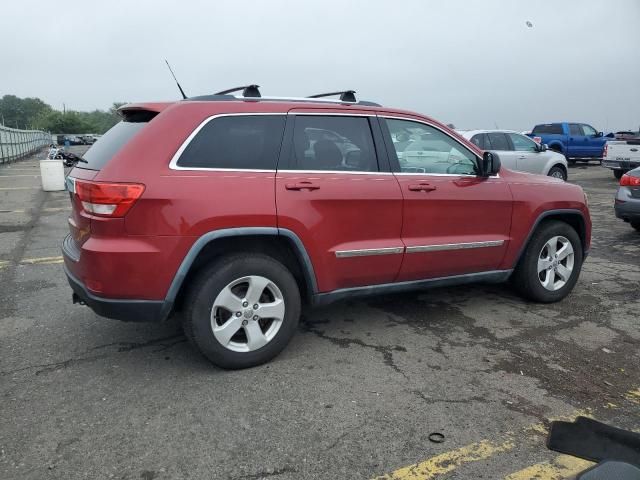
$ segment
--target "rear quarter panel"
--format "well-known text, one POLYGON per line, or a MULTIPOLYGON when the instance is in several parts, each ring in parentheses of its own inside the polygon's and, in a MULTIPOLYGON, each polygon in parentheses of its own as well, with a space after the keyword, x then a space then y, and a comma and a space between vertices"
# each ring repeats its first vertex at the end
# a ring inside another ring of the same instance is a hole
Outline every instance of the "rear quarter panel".
POLYGON ((512 241, 510 242, 502 264, 501 268, 508 269, 514 268, 530 234, 535 226, 537 220, 547 212, 554 210, 570 210, 582 213, 585 222, 586 238, 586 249, 590 248, 591 228, 591 222, 587 205, 585 203, 584 193, 581 187, 549 177, 510 171, 505 171, 500 173, 509 183, 513 197, 513 212, 511 232, 512 241))

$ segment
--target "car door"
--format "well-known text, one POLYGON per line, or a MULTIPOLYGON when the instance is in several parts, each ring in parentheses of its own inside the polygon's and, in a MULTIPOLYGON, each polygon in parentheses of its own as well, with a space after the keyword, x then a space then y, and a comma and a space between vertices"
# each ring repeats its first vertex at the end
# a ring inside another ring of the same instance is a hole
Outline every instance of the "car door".
POLYGON ((587 124, 580 124, 581 127, 584 134, 585 140, 585 156, 596 158, 602 156, 604 143, 608 140, 602 136, 599 136, 597 130, 591 126, 587 124))
POLYGON ((589 151, 588 138, 586 137, 580 124, 571 123, 569 126, 569 134, 568 141, 567 156, 572 157, 584 157, 589 156, 589 151))
POLYGON ((442 128, 423 119, 414 117, 386 117, 381 113, 381 124, 388 149, 392 169, 400 185, 404 200, 402 239, 407 249, 397 281, 408 281, 496 270, 508 246, 512 208, 512 196, 508 185, 499 175, 488 178, 478 176, 478 157, 471 147, 463 143, 442 128), (413 141, 402 152, 398 152, 392 138, 397 138, 402 133, 408 134, 413 141), (407 155, 407 151, 416 153, 407 155))
POLYGON ((516 170, 517 168, 517 156, 515 151, 513 151, 513 147, 506 134, 502 132, 488 132, 486 135, 487 150, 497 151, 500 157, 502 165, 506 168, 516 170))
POLYGON ((345 288, 392 282, 398 274, 404 253, 404 246, 401 239, 402 208, 403 198, 397 181, 390 171, 376 115, 362 112, 345 115, 331 110, 317 109, 302 110, 294 109, 289 111, 284 145, 276 176, 276 201, 279 228, 293 231, 302 241, 313 264, 320 292, 345 288))
POLYGON ((547 152, 540 152, 536 143, 526 136, 512 132, 507 133, 513 147, 516 157, 516 170, 531 173, 542 174, 548 157, 547 152))

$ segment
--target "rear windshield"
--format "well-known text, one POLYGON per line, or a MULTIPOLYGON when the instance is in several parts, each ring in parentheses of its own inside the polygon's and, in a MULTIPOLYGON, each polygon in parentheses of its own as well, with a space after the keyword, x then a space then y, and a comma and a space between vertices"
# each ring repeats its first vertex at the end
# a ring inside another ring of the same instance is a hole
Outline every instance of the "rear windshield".
POLYGON ((130 122, 122 121, 114 126, 95 142, 82 157, 89 163, 79 162, 76 166, 80 168, 94 170, 101 170, 112 157, 130 140, 143 128, 147 125, 147 122, 130 122))
POLYGON ((562 124, 545 124, 543 125, 538 125, 533 129, 532 134, 563 134, 562 124))

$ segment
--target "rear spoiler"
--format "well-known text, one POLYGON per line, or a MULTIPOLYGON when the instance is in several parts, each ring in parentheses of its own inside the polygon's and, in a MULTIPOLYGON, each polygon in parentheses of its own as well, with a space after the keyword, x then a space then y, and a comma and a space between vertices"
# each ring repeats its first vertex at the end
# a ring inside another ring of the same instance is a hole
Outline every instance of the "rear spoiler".
POLYGON ((117 112, 119 116, 121 116, 124 121, 133 122, 148 122, 159 113, 174 103, 175 102, 155 102, 153 103, 134 103, 126 104, 118 108, 117 112))

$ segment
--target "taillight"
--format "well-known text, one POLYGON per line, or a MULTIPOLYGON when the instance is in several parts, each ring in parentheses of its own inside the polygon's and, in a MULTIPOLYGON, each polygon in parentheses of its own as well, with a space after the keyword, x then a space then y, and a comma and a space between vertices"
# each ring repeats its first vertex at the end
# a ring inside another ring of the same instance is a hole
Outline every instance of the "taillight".
POLYGON ((603 157, 607 157, 608 151, 608 145, 609 144, 605 143, 603 151, 603 157))
POLYGON ((620 182, 620 186, 640 186, 640 177, 637 177, 626 174, 624 174, 621 178, 620 182))
POLYGON ((145 188, 143 184, 125 183, 95 182, 75 179, 74 190, 84 210, 93 215, 107 217, 123 217, 141 196, 145 188))

